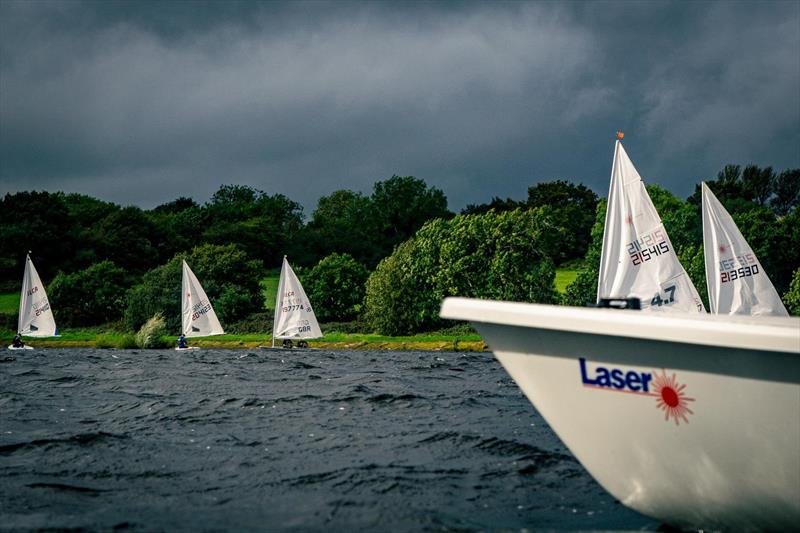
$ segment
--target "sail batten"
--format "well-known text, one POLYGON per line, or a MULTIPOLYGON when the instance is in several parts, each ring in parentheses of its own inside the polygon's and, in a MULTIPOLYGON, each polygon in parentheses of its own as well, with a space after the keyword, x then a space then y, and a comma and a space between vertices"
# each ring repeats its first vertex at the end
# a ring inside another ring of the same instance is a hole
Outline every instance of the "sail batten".
POLYGON ((45 337, 58 336, 57 330, 54 318, 45 289, 29 255, 27 255, 21 290, 18 323, 18 332, 22 335, 32 337, 45 337))
POLYGON ((668 235, 639 174, 619 141, 615 145, 615 151, 609 192, 599 273, 597 298, 639 298, 643 310, 670 312, 705 312, 704 307, 697 291, 685 270, 680 263, 668 235))
POLYGON ((729 314, 787 316, 789 315, 778 294, 752 249, 746 241, 730 215, 706 184, 702 182, 702 215, 705 265, 709 302, 713 314, 729 314))
POLYGON ((284 256, 279 282, 274 320, 273 335, 273 340, 278 339, 310 339, 322 337, 322 333, 309 300, 299 280, 284 256))
POLYGON ((224 331, 211 304, 198 279, 184 259, 182 266, 182 333, 187 337, 198 337, 218 335, 223 335, 224 331))

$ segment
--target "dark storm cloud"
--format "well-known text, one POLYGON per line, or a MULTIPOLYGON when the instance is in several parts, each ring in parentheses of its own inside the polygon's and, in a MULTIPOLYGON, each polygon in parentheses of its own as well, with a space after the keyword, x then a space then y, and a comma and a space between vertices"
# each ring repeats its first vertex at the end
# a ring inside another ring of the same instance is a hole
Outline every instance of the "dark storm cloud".
POLYGON ((40 189, 78 191, 119 202, 153 206, 183 194, 204 202, 222 183, 241 183, 290 196, 312 210, 319 196, 344 187, 368 192, 374 182, 396 174, 415 175, 444 190, 453 208, 489 200, 494 195, 524 198, 529 184, 558 177, 583 182, 605 195, 611 162, 613 131, 626 130, 628 150, 647 181, 661 183, 683 197, 691 192, 697 179, 712 177, 725 163, 754 163, 782 168, 800 166, 800 9, 797 3, 484 3, 444 4, 175 2, 21 3, 0 3, 0 190, 40 189))

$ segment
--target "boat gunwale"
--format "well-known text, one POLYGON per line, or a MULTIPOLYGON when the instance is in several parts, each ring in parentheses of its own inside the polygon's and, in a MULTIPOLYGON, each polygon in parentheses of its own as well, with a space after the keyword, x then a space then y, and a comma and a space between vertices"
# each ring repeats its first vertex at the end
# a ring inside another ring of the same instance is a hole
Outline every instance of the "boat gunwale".
POLYGON ((450 297, 442 302, 440 316, 444 318, 492 324, 652 340, 654 330, 661 336, 674 335, 681 343, 741 349, 753 349, 774 352, 800 354, 800 317, 747 317, 700 314, 682 314, 647 312, 631 310, 584 308, 450 297))

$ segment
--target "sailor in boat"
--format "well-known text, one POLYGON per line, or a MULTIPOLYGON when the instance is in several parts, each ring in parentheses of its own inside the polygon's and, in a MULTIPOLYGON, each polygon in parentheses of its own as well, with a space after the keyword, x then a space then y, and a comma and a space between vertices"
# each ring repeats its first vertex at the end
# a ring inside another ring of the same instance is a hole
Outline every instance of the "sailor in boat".
MULTIPOLYGON (((282 343, 282 347, 285 349, 289 349, 294 348, 294 345, 291 339, 284 339, 282 343)), ((304 340, 299 340, 296 346, 299 348, 308 348, 308 343, 304 340)))
POLYGON ((12 341, 12 346, 15 348, 20 348, 24 347, 24 343, 22 339, 21 334, 18 332, 15 336, 12 341))
POLYGON ((188 348, 188 343, 184 334, 182 332, 178 339, 178 348, 188 348))

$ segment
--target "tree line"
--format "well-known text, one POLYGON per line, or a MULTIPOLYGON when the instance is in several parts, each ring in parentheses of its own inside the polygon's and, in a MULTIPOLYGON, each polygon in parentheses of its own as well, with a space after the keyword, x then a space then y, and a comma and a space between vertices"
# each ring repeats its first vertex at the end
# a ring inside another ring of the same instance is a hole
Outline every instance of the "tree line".
MULTIPOLYGON (((198 275, 224 323, 237 322, 262 329, 268 327, 259 282, 268 270, 277 268, 284 253, 290 256, 322 321, 361 321, 363 327, 390 334, 412 333, 442 326, 437 314, 440 300, 450 295, 581 305, 594 300, 606 202, 585 186, 560 179, 530 186, 526 200, 494 198, 484 204, 467 206, 458 214, 448 211, 445 193, 412 176, 395 176, 375 184, 370 195, 341 189, 321 198, 306 223, 300 204, 280 194, 271 195, 246 185, 224 185, 202 206, 190 198, 179 198, 150 210, 121 206, 84 195, 43 192, 7 193, 0 203, 0 281, 4 292, 18 290, 25 254, 30 248, 62 327, 120 323, 134 330, 155 313, 163 313, 171 330, 179 330, 180 261, 186 259, 198 275), (554 269, 566 263, 584 270, 562 296, 553 289, 554 269)), ((787 293, 800 264, 800 230, 797 207, 800 190, 800 169, 777 172, 768 167, 728 165, 708 184, 732 215, 782 295, 787 293)), ((684 201, 654 184, 647 187, 681 260, 702 295, 705 291, 699 183, 694 194, 684 201)))

